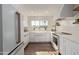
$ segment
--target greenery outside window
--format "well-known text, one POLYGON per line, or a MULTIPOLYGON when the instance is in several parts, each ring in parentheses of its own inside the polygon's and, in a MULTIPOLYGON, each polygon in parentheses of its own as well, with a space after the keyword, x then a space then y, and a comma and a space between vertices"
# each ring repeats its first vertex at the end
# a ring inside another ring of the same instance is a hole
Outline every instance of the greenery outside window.
POLYGON ((48 24, 48 20, 33 20, 32 19, 31 24, 35 31, 35 28, 45 28, 46 31, 48 24))

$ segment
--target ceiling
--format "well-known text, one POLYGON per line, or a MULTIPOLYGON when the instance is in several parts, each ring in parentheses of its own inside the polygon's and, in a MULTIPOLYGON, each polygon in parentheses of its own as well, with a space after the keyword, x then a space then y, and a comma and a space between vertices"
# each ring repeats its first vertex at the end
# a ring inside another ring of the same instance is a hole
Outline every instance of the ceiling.
POLYGON ((58 15, 58 12, 59 14, 61 7, 64 5, 62 4, 19 4, 17 5, 18 4, 14 5, 15 7, 19 9, 19 11, 20 11, 28 16, 54 16, 58 15))

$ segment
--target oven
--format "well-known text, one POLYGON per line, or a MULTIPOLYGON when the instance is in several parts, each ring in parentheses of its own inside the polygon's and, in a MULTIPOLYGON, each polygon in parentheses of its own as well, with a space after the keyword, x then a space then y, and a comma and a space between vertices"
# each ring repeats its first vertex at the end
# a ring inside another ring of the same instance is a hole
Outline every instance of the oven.
POLYGON ((59 36, 57 34, 53 33, 52 36, 53 36, 52 41, 52 42, 54 49, 58 51, 59 47, 58 44, 59 46, 59 36))
POLYGON ((53 44, 54 42, 57 47, 58 45, 58 35, 54 34, 53 35, 53 44))

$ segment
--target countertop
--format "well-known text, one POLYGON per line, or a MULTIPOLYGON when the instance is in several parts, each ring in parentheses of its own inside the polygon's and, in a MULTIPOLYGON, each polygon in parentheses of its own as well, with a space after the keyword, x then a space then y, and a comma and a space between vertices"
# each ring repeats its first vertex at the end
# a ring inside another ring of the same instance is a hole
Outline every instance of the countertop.
POLYGON ((73 33, 75 34, 71 33, 73 35, 69 35, 61 34, 61 32, 57 32, 56 34, 62 37, 72 41, 79 44, 79 33, 73 33))
POLYGON ((79 45, 79 24, 71 24, 73 25, 63 26, 57 27, 57 34, 60 36, 72 41, 78 43, 79 45), (66 32, 71 34, 73 35, 67 35, 59 34, 62 32, 66 32))
POLYGON ((24 36, 30 35, 29 34, 29 32, 24 32, 24 36))
MULTIPOLYGON (((79 44, 79 33, 78 32, 74 33, 70 33, 73 35, 67 35, 61 34, 61 31, 59 32, 60 31, 56 32, 56 34, 67 39, 79 44)), ((29 35, 30 32, 37 33, 43 33, 46 32, 44 33, 48 32, 51 33, 49 32, 54 33, 50 31, 31 31, 29 32, 24 32, 25 37, 26 36, 29 35)), ((71 32, 66 32, 69 33, 71 32)))
POLYGON ((52 31, 31 31, 29 32, 38 33, 50 33, 52 31))

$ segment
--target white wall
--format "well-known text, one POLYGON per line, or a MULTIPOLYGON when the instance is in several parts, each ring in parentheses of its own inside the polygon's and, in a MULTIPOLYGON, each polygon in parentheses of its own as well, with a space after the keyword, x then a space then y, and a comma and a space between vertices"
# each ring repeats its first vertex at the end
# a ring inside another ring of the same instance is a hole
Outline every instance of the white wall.
POLYGON ((62 26, 58 26, 57 29, 58 32, 65 32, 70 33, 75 37, 77 37, 79 34, 79 24, 74 24, 72 23, 76 21, 75 20, 74 17, 68 17, 66 18, 62 21, 60 21, 60 25, 62 26))
POLYGON ((60 16, 63 17, 70 17, 74 16, 73 11, 73 9, 74 5, 70 4, 64 4, 64 5, 61 12, 60 16))
POLYGON ((25 16, 55 16, 60 12, 61 8, 63 5, 64 4, 24 4, 22 5, 20 4, 15 6, 18 8, 20 8, 21 11, 27 15, 25 16))
MULTIPOLYGON (((28 19, 28 16, 54 16, 52 18, 47 21, 49 21, 49 25, 47 29, 48 31, 51 30, 53 24, 55 24, 55 22, 56 18, 60 16, 60 13, 64 4, 48 4, 50 5, 46 4, 45 5, 41 4, 36 4, 38 5, 34 4, 20 4, 16 5, 18 4, 13 4, 13 5, 17 10, 21 12, 24 18, 23 21, 27 22, 26 23, 24 26, 30 27, 26 29, 32 30, 32 27, 28 24, 30 23, 28 19)), ((44 30, 44 29, 43 28, 43 30, 44 30)))
POLYGON ((28 27, 28 20, 27 16, 24 16, 23 19, 23 23, 24 27, 28 27))
MULTIPOLYGON (((48 20, 48 27, 47 28, 46 31, 50 31, 52 27, 52 26, 55 23, 53 19, 53 16, 41 16, 44 17, 41 19, 40 20, 42 20, 43 19, 44 20, 45 19, 45 20, 48 20), (43 18, 44 18, 44 19, 43 18), (46 18, 46 19, 45 18, 46 18)), ((29 26, 29 31, 33 31, 33 28, 31 24, 31 22, 33 20, 33 18, 31 19, 28 18, 28 26, 29 26)), ((45 31, 45 29, 44 28, 41 28, 41 29, 37 29, 37 31, 41 31, 42 30, 42 31, 45 31)), ((38 18, 40 18, 40 16, 37 16, 38 18)), ((30 18, 31 18, 31 15, 30 18)), ((36 19, 36 20, 38 20, 36 19)))
POLYGON ((1 53, 3 50, 3 46, 2 35, 2 5, 0 3, 0 55, 2 55, 2 53, 1 53))

